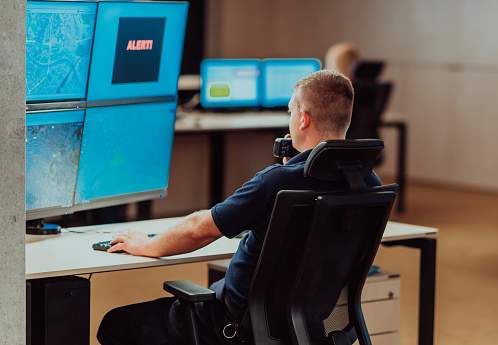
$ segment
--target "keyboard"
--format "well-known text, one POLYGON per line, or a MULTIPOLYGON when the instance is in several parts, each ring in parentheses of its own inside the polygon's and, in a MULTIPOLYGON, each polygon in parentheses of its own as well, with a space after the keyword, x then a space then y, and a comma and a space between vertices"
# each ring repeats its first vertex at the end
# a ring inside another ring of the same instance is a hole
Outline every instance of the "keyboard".
MULTIPOLYGON (((103 241, 95 243, 92 246, 93 249, 96 250, 102 251, 106 251, 112 247, 111 242, 113 240, 106 240, 108 241, 103 241)), ((153 237, 157 235, 158 234, 148 234, 149 237, 153 237)), ((116 253, 123 253, 126 251, 121 250, 119 251, 114 252, 116 253)))

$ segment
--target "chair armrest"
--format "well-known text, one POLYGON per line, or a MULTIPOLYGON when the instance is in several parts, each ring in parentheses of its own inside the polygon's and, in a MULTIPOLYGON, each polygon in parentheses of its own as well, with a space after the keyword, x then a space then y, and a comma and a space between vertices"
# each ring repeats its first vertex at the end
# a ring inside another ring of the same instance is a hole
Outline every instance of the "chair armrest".
POLYGON ((178 280, 176 281, 168 281, 164 282, 163 287, 164 290, 172 294, 181 300, 192 302, 202 302, 216 299, 215 292, 209 289, 205 288, 190 281, 186 280, 178 280))
POLYGON ((190 345, 195 345, 200 344, 200 337, 196 320, 195 303, 198 302, 208 302, 216 299, 215 291, 205 288, 187 280, 178 280, 176 281, 167 281, 163 283, 163 289, 177 297, 180 302, 180 308, 183 320, 185 323, 187 329, 186 336, 186 343, 190 345))

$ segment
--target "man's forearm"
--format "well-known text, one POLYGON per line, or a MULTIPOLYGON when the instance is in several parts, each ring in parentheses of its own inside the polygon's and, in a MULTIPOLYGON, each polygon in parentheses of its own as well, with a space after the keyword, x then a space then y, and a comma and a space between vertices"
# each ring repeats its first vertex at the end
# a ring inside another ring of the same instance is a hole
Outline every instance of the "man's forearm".
POLYGON ((166 230, 155 237, 151 238, 144 234, 139 232, 119 235, 111 243, 113 246, 107 252, 113 252, 122 250, 134 255, 142 256, 157 257, 176 255, 190 252, 200 248, 208 244, 221 237, 222 235, 217 228, 212 218, 210 210, 204 210, 192 214, 176 225, 166 230))
POLYGON ((210 210, 202 210, 194 213, 188 216, 178 224, 166 230, 150 240, 145 246, 144 251, 146 256, 158 257, 175 255, 190 252, 199 249, 223 236, 217 228, 212 218, 210 210))

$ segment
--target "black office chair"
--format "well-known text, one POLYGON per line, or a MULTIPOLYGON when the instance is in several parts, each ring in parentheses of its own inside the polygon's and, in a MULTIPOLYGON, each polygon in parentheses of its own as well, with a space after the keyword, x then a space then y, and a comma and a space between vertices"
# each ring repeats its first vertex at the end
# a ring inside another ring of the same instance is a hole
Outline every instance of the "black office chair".
MULTIPOLYGON (((382 117, 389 100, 393 87, 392 82, 378 82, 377 79, 383 69, 384 63, 376 61, 359 61, 353 71, 353 85, 355 94, 351 124, 346 135, 346 139, 380 139, 380 135, 379 131, 381 127, 395 128, 398 132, 398 153, 397 182, 400 191, 398 198, 397 208, 401 213, 404 209, 405 190, 406 176, 406 137, 407 133, 406 124, 401 121, 384 121, 382 117)), ((375 166, 381 164, 382 160, 382 155, 378 156, 375 166)))
MULTIPOLYGON (((337 192, 311 191, 282 191, 278 194, 254 278, 250 289, 248 310, 241 321, 244 327, 251 330, 253 343, 257 345, 322 344, 351 345, 357 338, 361 345, 371 344, 361 309, 360 299, 362 289, 380 243, 397 191, 397 185, 367 188, 363 178, 371 173, 376 156, 385 145, 379 140, 340 140, 322 142, 311 153, 305 165, 305 176, 316 179, 344 182, 345 190, 337 192), (338 306, 339 300, 346 305, 338 306)), ((187 312, 196 301, 214 299, 214 293, 210 294, 208 289, 197 287, 199 294, 182 285, 186 282, 165 282, 164 289, 179 297, 187 312)), ((191 338, 191 344, 196 344, 196 335, 191 338)), ((195 325, 190 329, 195 335, 195 325)))
POLYGON ((388 82, 384 83, 370 82, 366 83, 353 83, 355 94, 351 123, 346 135, 348 139, 380 139, 379 128, 382 124, 382 117, 393 87, 392 83, 388 82))

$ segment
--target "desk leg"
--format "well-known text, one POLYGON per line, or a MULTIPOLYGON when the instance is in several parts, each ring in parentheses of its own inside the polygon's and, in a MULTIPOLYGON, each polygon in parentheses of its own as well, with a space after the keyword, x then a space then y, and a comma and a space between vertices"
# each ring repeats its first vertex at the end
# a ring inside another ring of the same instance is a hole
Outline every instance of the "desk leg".
POLYGON ((399 212, 403 212, 405 208, 406 181, 405 178, 406 174, 405 170, 406 164, 406 127, 404 123, 398 124, 399 132, 399 141, 398 164, 398 183, 401 190, 401 197, 398 201, 397 208, 399 212))
POLYGON ((31 336, 32 332, 31 327, 32 322, 31 309, 32 305, 31 292, 31 283, 27 281, 26 282, 26 345, 31 345, 31 336))
POLYGON ((434 327, 435 305, 435 289, 436 267, 436 257, 437 243, 436 238, 421 238, 393 241, 386 242, 381 244, 388 247, 398 245, 421 249, 420 268, 419 301, 419 345, 433 345, 434 341, 434 327))
POLYGON ((138 220, 148 220, 152 218, 152 202, 151 200, 147 200, 145 201, 137 202, 137 216, 138 220))
POLYGON ((406 171, 406 153, 407 131, 406 124, 402 122, 396 121, 390 122, 382 122, 381 126, 388 127, 395 127, 398 131, 398 138, 399 142, 398 147, 398 166, 397 181, 399 188, 397 199, 397 208, 398 212, 402 213, 405 208, 405 199, 406 171))
POLYGON ((210 208, 223 200, 224 189, 225 157, 225 134, 221 131, 216 131, 211 133, 210 138, 210 174, 209 178, 210 182, 210 208))

